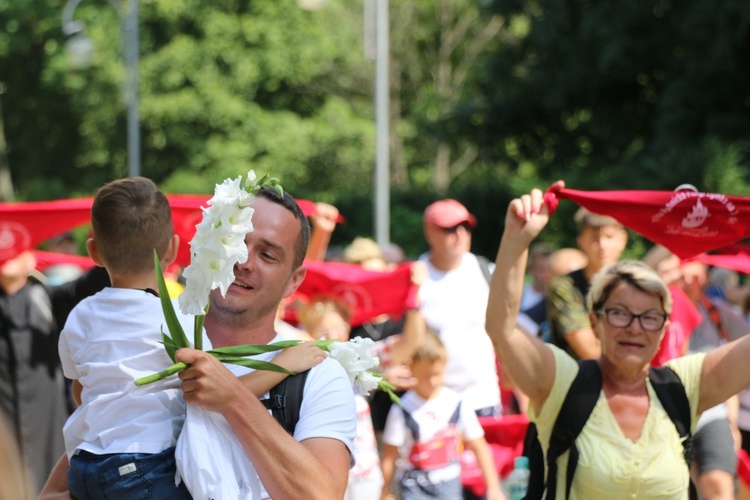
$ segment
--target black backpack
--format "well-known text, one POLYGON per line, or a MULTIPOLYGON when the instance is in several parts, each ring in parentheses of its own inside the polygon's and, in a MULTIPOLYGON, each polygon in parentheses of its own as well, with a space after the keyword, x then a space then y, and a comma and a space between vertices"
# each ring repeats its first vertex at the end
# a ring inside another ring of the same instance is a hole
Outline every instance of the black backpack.
MULTIPOLYGON (((553 428, 546 460, 538 439, 536 426, 530 422, 525 438, 523 455, 529 458, 530 476, 526 500, 550 499, 555 497, 557 474, 557 458, 570 449, 566 474, 566 500, 569 495, 579 456, 575 441, 586 423, 599 397, 602 385, 601 371, 595 359, 579 361, 579 370, 565 398, 553 428), (545 459, 548 467, 548 479, 545 485, 545 459)), ((691 421, 689 402, 682 383, 676 373, 668 367, 652 368, 649 374, 651 383, 658 398, 683 440, 683 454, 689 468, 693 455, 692 436, 690 431, 691 421)), ((691 484, 691 499, 695 493, 691 484)))
POLYGON ((296 375, 286 377, 283 381, 269 391, 269 398, 261 401, 267 409, 271 410, 273 416, 288 433, 293 436, 299 418, 303 395, 304 386, 309 370, 307 370, 296 375))

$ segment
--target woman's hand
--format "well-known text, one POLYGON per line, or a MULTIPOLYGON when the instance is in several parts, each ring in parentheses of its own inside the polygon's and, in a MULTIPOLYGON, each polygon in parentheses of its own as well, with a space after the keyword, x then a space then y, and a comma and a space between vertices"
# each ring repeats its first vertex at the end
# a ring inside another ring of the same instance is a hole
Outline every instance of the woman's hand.
MULTIPOLYGON (((529 242, 535 238, 547 224, 549 220, 549 209, 544 200, 544 193, 539 189, 535 188, 531 192, 513 200, 509 204, 505 219, 505 225, 504 236, 511 237, 519 236, 524 238, 525 242, 529 242)), ((564 189, 564 181, 558 181, 554 185, 564 189)))

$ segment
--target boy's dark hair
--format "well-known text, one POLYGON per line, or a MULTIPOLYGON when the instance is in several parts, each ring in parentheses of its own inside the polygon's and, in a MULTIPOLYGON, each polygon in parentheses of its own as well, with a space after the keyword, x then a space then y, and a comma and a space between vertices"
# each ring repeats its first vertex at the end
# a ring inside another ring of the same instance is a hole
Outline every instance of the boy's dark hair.
POLYGON ((296 269, 302 265, 306 254, 310 238, 310 226, 307 217, 292 196, 285 191, 283 198, 274 188, 262 188, 256 195, 256 197, 264 198, 270 201, 280 205, 291 211, 298 220, 300 224, 300 230, 295 251, 295 257, 293 263, 293 269, 296 269))
POLYGON ((423 361, 428 363, 443 362, 447 362, 447 352, 444 345, 437 335, 433 332, 428 330, 425 334, 425 338, 418 349, 412 357, 412 362, 423 361))
POLYGON ((109 271, 117 273, 138 273, 153 270, 153 252, 155 248, 160 257, 166 252, 173 233, 173 226, 170 206, 166 197, 151 180, 141 177, 131 177, 110 182, 99 189, 95 196, 91 211, 93 234, 98 253, 109 271))

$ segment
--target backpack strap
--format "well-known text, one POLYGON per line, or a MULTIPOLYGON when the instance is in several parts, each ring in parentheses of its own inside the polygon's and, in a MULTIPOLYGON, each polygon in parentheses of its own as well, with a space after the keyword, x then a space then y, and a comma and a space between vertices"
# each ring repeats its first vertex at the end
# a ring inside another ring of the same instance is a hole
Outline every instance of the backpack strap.
POLYGON ((454 412, 450 418, 448 424, 453 425, 457 424, 460 418, 461 403, 462 403, 460 400, 454 412))
POLYGON ((475 255, 477 259, 480 269, 488 284, 491 282, 491 277, 492 273, 490 269, 490 261, 486 258, 480 255, 475 255))
POLYGON ((411 414, 405 410, 406 409, 401 408, 404 418, 405 424, 412 434, 414 441, 418 442, 420 437, 419 426, 418 424, 411 414))
MULTIPOLYGON (((678 375, 668 366, 657 367, 651 367, 649 373, 651 384, 658 398, 670 419, 674 424, 683 443, 683 454, 687 465, 690 469, 695 451, 691 429, 691 415, 689 401, 683 385, 678 375)), ((690 500, 698 500, 696 485, 690 480, 689 496, 690 500)))
POLYGON ((273 416, 288 433, 293 436, 295 431, 296 425, 299 420, 305 382, 310 370, 307 370, 296 375, 286 377, 283 381, 269 391, 269 398, 261 401, 267 409, 271 410, 273 416))
MULTIPOLYGON (((406 409, 401 408, 402 414, 403 412, 406 427, 410 430, 415 441, 415 442, 419 442, 420 434, 419 425, 410 413, 405 410, 406 409)), ((461 402, 460 400, 457 406, 450 418, 448 422, 449 425, 453 425, 457 424, 460 417, 461 402)))
POLYGON ((651 384, 658 398, 670 419, 674 424, 683 443, 683 454, 689 468, 694 454, 691 430, 691 415, 689 401, 682 383, 679 377, 671 368, 664 366, 659 368, 651 367, 649 373, 651 384))
POLYGON ((575 441, 585 425, 599 398, 602 385, 602 378, 600 368, 595 360, 581 360, 579 364, 579 370, 566 396, 553 427, 546 459, 548 469, 546 487, 546 498, 554 499, 556 495, 557 467, 557 458, 569 449, 568 466, 566 472, 566 492, 565 499, 569 496, 579 456, 575 441))

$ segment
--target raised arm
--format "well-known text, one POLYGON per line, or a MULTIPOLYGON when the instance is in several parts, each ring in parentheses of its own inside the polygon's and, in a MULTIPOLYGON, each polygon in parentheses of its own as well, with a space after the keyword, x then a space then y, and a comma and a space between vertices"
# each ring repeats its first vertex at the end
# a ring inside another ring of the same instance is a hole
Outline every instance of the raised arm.
POLYGON ((337 208, 325 203, 319 202, 315 204, 316 208, 316 213, 311 216, 312 232, 306 255, 307 259, 319 261, 325 260, 326 251, 327 251, 332 234, 335 228, 339 212, 337 208))
POLYGON ((719 347, 706 354, 702 369, 698 412, 701 412, 718 404, 728 399, 750 385, 750 347, 750 334, 719 347))
MULTIPOLYGON (((427 326, 419 309, 415 308, 406 311, 404 318, 404 324, 402 333, 399 339, 391 347, 389 353, 390 362, 395 365, 408 362, 412 356, 420 346, 425 338, 427 326)), ((428 271, 424 262, 417 261, 411 264, 411 281, 417 287, 421 286, 427 276, 428 271)), ((414 305, 418 308, 418 303, 414 305)))
POLYGON ((531 242, 540 232, 548 222, 549 214, 540 190, 534 189, 531 193, 514 200, 509 204, 505 220, 505 228, 496 260, 496 269, 492 276, 486 318, 486 330, 492 341, 497 355, 508 374, 522 392, 529 396, 531 404, 539 411, 547 397, 554 381, 555 364, 552 352, 542 341, 523 332, 516 328, 516 318, 519 311, 529 246, 531 242))

